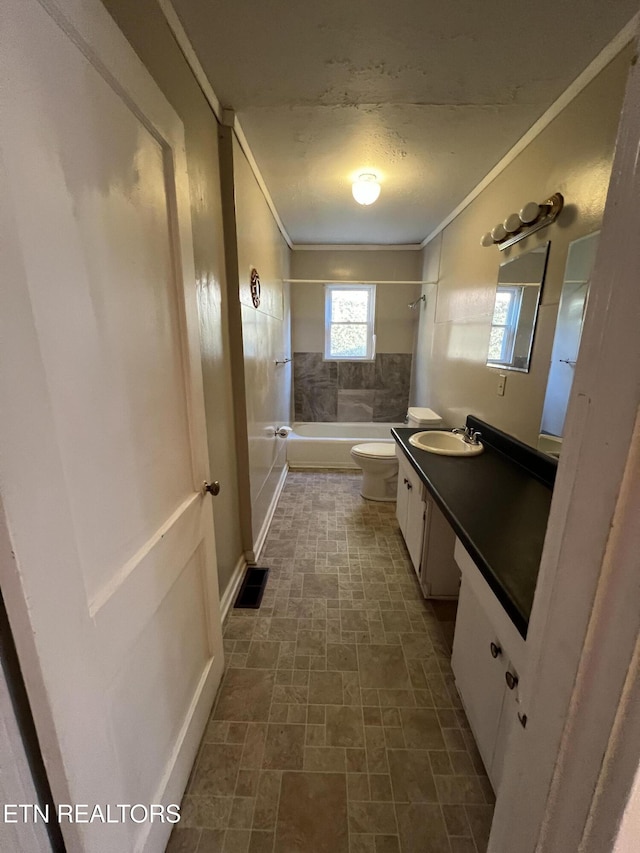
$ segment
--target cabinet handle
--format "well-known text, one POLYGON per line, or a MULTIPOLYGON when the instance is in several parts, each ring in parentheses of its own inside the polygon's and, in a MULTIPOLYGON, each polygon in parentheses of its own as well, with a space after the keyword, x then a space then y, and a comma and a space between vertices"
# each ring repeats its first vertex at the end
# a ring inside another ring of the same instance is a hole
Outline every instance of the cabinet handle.
POLYGON ((500 646, 498 646, 495 642, 491 642, 490 647, 491 654, 494 659, 498 658, 502 654, 502 650, 500 646))
POLYGON ((509 671, 505 672, 505 678, 508 688, 511 690, 515 689, 518 683, 518 677, 509 671))
POLYGON ((405 486, 408 484, 408 481, 406 477, 404 479, 403 477, 403 482, 405 486))
POLYGON ((408 480, 407 482, 407 488, 408 490, 412 490, 412 485, 408 480))

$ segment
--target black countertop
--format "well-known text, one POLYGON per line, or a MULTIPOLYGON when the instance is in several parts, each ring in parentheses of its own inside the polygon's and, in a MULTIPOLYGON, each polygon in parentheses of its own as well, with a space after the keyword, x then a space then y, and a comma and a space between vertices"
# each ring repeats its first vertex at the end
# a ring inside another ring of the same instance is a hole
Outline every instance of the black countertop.
MULTIPOLYGON (((408 443, 409 436, 425 429, 403 428, 392 429, 392 434, 462 542, 521 635, 526 637, 550 508, 553 478, 538 475, 489 443, 496 444, 504 450, 504 434, 494 431, 499 440, 491 441, 489 425, 473 419, 482 431, 484 453, 469 458, 438 455, 419 449, 408 443)), ((535 470, 538 458, 544 470, 546 462, 537 452, 531 450, 535 470)), ((516 441, 516 451, 526 454, 530 449, 516 441)))

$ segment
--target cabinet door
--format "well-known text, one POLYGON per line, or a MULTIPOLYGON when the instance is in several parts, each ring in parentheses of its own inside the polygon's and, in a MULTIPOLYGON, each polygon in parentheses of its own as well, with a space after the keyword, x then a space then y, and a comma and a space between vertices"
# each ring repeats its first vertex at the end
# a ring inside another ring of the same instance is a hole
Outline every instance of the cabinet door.
POLYGON ((402 456, 398 456, 399 465, 397 495, 396 514, 400 529, 406 542, 407 534, 407 516, 409 496, 409 491, 407 488, 407 464, 402 456))
MULTIPOLYGON (((490 776, 494 789, 497 793, 501 782, 505 756, 512 727, 517 720, 518 706, 518 686, 510 690, 506 685, 506 679, 504 684, 502 708, 496 734, 496 738, 490 776)), ((514 673, 514 669, 509 662, 505 661, 503 668, 503 676, 508 671, 514 673)))
POLYGON ((494 658, 490 647, 493 642, 499 650, 500 645, 492 627, 473 591, 463 575, 456 622, 452 659, 452 667, 458 689, 483 761, 492 781, 491 771, 496 740, 506 686, 505 681, 505 663, 503 653, 494 658))
POLYGON ((396 515, 414 568, 419 578, 422 554, 424 531, 424 517, 425 513, 424 488, 418 476, 402 453, 398 452, 399 467, 396 515))
POLYGON ((430 495, 426 494, 426 502, 424 544, 421 568, 421 584, 425 597, 442 598, 454 598, 458 596, 460 583, 460 570, 454 558, 455 534, 449 523, 430 495))
POLYGON ((405 539, 411 560, 419 577, 422 557, 425 519, 425 503, 422 497, 421 483, 415 474, 413 478, 408 478, 407 488, 408 494, 407 517, 405 539))

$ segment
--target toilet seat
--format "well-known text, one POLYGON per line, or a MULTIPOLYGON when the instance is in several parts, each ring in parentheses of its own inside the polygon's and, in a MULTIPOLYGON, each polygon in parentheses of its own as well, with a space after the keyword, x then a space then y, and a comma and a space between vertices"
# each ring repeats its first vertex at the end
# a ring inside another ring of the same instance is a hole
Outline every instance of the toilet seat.
POLYGON ((370 443, 365 443, 354 446, 351 451, 354 455, 365 458, 378 459, 396 458, 395 444, 391 443, 372 442, 370 443))

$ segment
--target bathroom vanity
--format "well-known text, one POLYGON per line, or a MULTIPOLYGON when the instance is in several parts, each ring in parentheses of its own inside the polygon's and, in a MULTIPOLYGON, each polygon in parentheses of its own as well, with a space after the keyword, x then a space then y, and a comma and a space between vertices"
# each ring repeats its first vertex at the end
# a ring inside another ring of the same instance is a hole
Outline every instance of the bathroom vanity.
POLYGON ((391 431, 397 443, 399 470, 397 511, 399 523, 425 594, 433 594, 432 578, 455 577, 456 590, 460 583, 452 662, 456 684, 494 790, 498 790, 509 733, 519 717, 519 682, 526 656, 526 637, 548 519, 557 462, 470 415, 466 425, 481 432, 485 452, 473 457, 442 456, 414 447, 408 440, 417 429, 397 428, 391 431))

